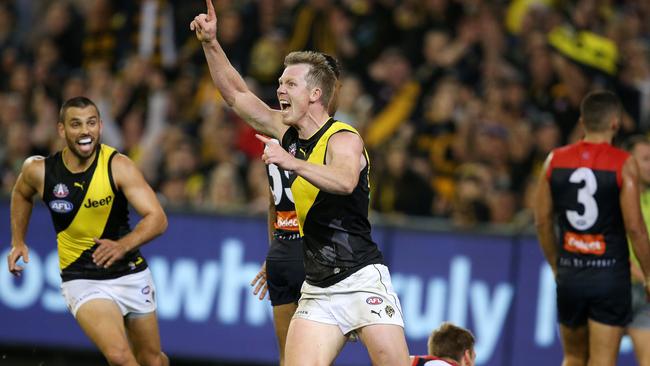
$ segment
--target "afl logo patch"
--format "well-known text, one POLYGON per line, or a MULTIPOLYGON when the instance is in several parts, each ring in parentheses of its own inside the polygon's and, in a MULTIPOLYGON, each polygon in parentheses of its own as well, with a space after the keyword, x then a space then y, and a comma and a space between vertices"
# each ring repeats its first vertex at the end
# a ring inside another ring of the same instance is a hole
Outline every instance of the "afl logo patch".
POLYGON ((294 143, 289 146, 288 151, 292 156, 295 156, 296 154, 296 143, 294 143))
POLYGON ((374 296, 373 297, 369 297, 366 299, 366 303, 370 305, 379 305, 383 303, 383 302, 382 298, 374 296))
POLYGON ((146 295, 150 293, 151 291, 151 290, 150 286, 144 286, 146 287, 142 288, 141 293, 146 295))
POLYGON ((52 211, 59 213, 68 213, 73 210, 74 207, 72 203, 68 201, 62 200, 54 200, 49 203, 49 207, 50 207, 52 211))
POLYGON ((67 197, 69 193, 69 189, 66 185, 62 183, 59 183, 54 186, 53 193, 53 195, 58 198, 63 198, 67 197))

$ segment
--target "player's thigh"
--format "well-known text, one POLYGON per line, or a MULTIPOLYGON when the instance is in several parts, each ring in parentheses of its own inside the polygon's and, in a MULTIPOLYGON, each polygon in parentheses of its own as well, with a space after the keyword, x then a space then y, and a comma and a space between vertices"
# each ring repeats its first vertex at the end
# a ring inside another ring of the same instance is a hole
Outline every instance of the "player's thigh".
POLYGON ((145 314, 130 314, 125 318, 126 331, 129 339, 133 345, 135 350, 147 350, 160 352, 161 347, 160 344, 159 329, 156 312, 145 314))
POLYGON ((273 316, 274 326, 279 346, 281 352, 284 352, 289 326, 292 318, 297 308, 297 304, 293 303, 273 306, 273 316))
POLYGON ((347 339, 343 334, 338 326, 334 324, 328 324, 301 318, 294 317, 290 324, 287 337, 285 357, 285 366, 327 366, 331 365, 343 347, 347 339))
POLYGON ((589 338, 587 325, 577 326, 570 327, 566 325, 560 324, 560 336, 563 348, 565 363, 562 365, 586 365, 589 357, 589 338))
POLYGON ((589 366, 612 366, 616 365, 616 360, 618 355, 620 342, 624 331, 624 327, 604 324, 589 318, 588 326, 589 338, 589 366))
POLYGON ((97 298, 86 302, 81 305, 76 312, 76 319, 79 324, 88 337, 93 341, 109 361, 116 359, 122 360, 133 358, 125 332, 123 318, 120 309, 112 300, 97 298))
POLYGON ((366 347, 374 366, 402 365, 406 366, 410 364, 409 352, 406 342, 403 327, 392 324, 373 324, 357 329, 356 332, 360 339, 366 347))

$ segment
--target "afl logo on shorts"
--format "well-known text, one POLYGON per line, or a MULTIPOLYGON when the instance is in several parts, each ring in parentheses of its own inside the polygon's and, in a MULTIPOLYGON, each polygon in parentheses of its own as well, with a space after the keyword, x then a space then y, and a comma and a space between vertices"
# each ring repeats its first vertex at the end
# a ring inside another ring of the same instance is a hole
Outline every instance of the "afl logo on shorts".
POLYGON ((73 206, 74 207, 72 203, 64 200, 54 200, 49 203, 49 207, 55 212, 60 213, 68 213, 73 210, 73 206))
POLYGON ((69 192, 68 188, 65 184, 61 183, 59 183, 54 186, 53 193, 53 195, 58 198, 64 198, 68 196, 69 192))
POLYGON ((144 286, 146 287, 142 288, 141 293, 145 295, 149 294, 151 291, 151 287, 149 286, 144 286))
POLYGON ((380 297, 372 296, 374 297, 369 297, 366 299, 366 303, 370 305, 379 305, 383 303, 383 301, 380 297))

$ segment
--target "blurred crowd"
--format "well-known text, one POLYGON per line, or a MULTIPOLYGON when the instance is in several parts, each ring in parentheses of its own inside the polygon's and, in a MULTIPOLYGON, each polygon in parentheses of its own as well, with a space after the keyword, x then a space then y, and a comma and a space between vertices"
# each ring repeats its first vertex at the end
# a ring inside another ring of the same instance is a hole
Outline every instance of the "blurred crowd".
MULTIPOLYGON (((626 106, 621 138, 634 133, 646 133, 650 127, 650 1, 642 0, 251 0, 216 0, 219 26, 217 36, 235 68, 243 74, 250 88, 270 105, 277 108, 276 87, 288 51, 313 49, 337 56, 343 69, 337 119, 350 123, 361 131, 371 155, 371 209, 387 215, 437 217, 462 227, 493 223, 529 222, 531 197, 541 164, 551 149, 580 138, 578 122, 580 100, 591 89, 606 88, 616 92, 626 106)), ((60 103, 76 95, 86 95, 97 103, 104 123, 103 142, 116 147, 138 164, 167 207, 258 213, 267 211, 269 190, 261 155, 263 146, 254 138, 254 132, 229 109, 212 85, 199 41, 189 29, 189 22, 206 8, 203 0, 0 0, 0 173, 2 194, 9 194, 25 157, 35 154, 47 155, 63 146, 55 128, 60 103)))

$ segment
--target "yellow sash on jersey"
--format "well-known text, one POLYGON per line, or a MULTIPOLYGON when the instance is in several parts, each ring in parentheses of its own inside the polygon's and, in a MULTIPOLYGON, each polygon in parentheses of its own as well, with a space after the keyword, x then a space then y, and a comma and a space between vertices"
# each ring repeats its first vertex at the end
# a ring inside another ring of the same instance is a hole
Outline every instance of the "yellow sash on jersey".
POLYGON ((111 186, 109 178, 109 159, 115 149, 102 144, 95 159, 98 159, 91 181, 86 183, 86 194, 74 218, 68 227, 57 234, 57 239, 60 269, 62 270, 78 259, 83 252, 89 249, 95 244, 93 238, 99 238, 104 231, 115 199, 115 194, 111 186))
MULTIPOLYGON (((297 217, 299 225, 300 235, 304 236, 303 228, 306 217, 313 205, 320 191, 321 190, 299 175, 292 183, 291 189, 294 199, 297 217)), ((358 135, 358 131, 353 127, 342 122, 335 121, 321 137, 317 142, 307 160, 305 161, 320 165, 325 165, 325 156, 329 139, 332 135, 340 131, 349 131, 358 135)), ((368 166, 369 164, 369 159, 366 151, 364 147, 364 153, 368 166)))

